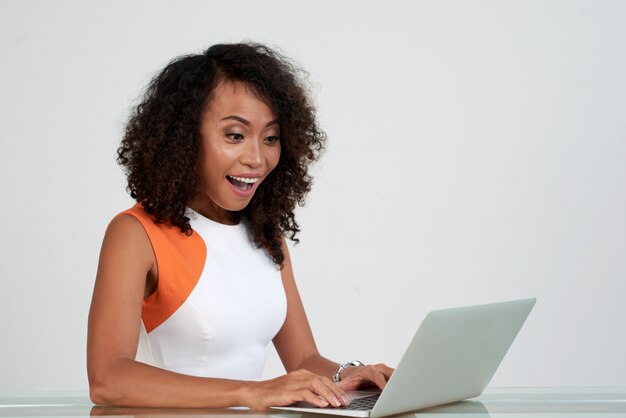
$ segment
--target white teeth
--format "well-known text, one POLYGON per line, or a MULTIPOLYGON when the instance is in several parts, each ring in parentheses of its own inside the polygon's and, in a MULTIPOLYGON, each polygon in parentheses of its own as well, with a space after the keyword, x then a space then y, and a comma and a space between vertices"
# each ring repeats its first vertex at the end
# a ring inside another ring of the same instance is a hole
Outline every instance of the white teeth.
POLYGON ((259 179, 260 178, 244 178, 242 177, 228 176, 238 181, 250 184, 252 184, 256 183, 259 179))

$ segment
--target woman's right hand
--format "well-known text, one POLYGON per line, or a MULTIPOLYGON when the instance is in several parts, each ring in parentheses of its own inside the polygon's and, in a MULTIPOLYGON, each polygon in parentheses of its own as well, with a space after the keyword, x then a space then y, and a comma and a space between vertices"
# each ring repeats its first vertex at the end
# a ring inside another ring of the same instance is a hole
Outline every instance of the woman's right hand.
POLYGON ((349 404, 349 400, 344 391, 336 384, 326 377, 315 374, 307 370, 301 369, 270 380, 251 383, 250 390, 246 395, 244 405, 255 410, 262 410, 272 406, 286 406, 303 400, 318 407, 337 407, 349 404))

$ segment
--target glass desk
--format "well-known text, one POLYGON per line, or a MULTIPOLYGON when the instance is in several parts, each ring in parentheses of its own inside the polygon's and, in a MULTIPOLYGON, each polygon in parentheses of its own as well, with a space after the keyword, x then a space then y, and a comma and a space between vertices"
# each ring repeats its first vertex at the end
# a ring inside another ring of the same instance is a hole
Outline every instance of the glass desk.
MULTIPOLYGON (((405 418, 415 417, 446 418, 487 418, 562 418, 566 417, 581 418, 626 418, 626 388, 488 388, 480 397, 465 401, 412 413, 395 416, 405 418)), ((154 417, 162 418, 188 416, 216 418, 220 417, 263 418, 316 418, 333 417, 329 415, 303 414, 278 411, 255 412, 239 409, 169 409, 131 408, 96 406, 90 402, 87 392, 56 391, 25 394, 0 394, 0 417, 78 417, 101 416, 154 417)))

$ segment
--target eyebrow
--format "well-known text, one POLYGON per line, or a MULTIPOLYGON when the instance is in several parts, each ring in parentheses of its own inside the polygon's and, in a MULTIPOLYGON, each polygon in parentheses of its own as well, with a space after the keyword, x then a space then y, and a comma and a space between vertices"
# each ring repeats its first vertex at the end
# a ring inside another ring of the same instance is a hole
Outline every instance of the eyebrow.
MULTIPOLYGON (((220 119, 220 121, 227 120, 234 120, 239 122, 247 126, 250 126, 250 122, 247 120, 239 116, 234 115, 230 115, 220 119)), ((266 124, 265 126, 266 128, 273 125, 277 125, 279 124, 279 120, 278 119, 274 119, 266 124)))

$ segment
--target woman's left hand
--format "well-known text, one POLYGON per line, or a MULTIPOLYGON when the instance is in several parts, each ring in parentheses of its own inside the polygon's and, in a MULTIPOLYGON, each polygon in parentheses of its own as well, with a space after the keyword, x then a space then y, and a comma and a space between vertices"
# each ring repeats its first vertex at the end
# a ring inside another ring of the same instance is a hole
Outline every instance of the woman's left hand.
POLYGON ((375 365, 359 366, 349 367, 344 369, 341 374, 341 379, 339 383, 340 387, 345 391, 354 390, 365 387, 376 386, 382 390, 394 371, 394 369, 389 367, 384 364, 377 364, 375 365))

